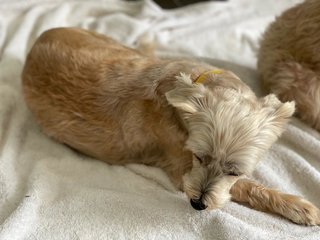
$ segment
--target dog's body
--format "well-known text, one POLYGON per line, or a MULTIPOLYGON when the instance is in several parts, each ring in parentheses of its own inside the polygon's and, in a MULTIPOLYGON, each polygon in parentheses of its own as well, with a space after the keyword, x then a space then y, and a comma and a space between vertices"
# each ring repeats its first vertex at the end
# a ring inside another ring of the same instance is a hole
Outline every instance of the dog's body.
POLYGON ((295 101, 297 108, 297 116, 316 129, 320 131, 320 1, 316 0, 308 0, 286 11, 269 26, 261 42, 261 46, 258 57, 258 69, 266 86, 283 101, 295 101))
POLYGON ((49 135, 79 151, 112 164, 140 163, 163 168, 177 188, 186 192, 194 208, 198 210, 220 208, 230 199, 230 193, 233 200, 249 203, 254 208, 278 213, 298 223, 312 225, 320 223, 319 210, 309 202, 298 197, 263 188, 242 176, 250 175, 261 157, 282 132, 286 123, 294 111, 294 103, 282 103, 273 95, 260 99, 239 79, 233 73, 210 66, 189 61, 163 60, 146 56, 136 50, 124 47, 113 40, 102 35, 79 29, 61 28, 48 31, 41 35, 29 53, 23 73, 23 85, 26 102, 45 132, 49 135))
POLYGON ((36 117, 47 134, 64 143, 82 152, 113 164, 140 163, 173 170, 175 175, 187 171, 180 166, 192 167, 192 158, 190 153, 183 150, 184 143, 188 134, 173 108, 168 106, 164 93, 173 88, 176 75, 181 71, 185 72, 199 65, 183 61, 179 62, 163 61, 142 56, 138 51, 124 47, 110 39, 94 33, 76 29, 68 30, 56 29, 42 35, 29 56, 24 73, 25 97, 36 117), (185 163, 167 162, 169 156, 185 163), (38 62, 42 64, 41 68, 38 67, 38 62), (74 73, 69 71, 76 68, 74 73), (56 37, 59 41, 53 42, 56 37), (52 56, 53 51, 56 55, 52 56))

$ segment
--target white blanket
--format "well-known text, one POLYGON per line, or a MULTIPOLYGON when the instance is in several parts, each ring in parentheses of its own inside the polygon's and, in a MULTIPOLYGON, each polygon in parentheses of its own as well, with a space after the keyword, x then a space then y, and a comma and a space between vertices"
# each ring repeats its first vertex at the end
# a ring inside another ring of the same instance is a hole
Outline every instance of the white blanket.
MULTIPOLYGON (((114 166, 83 156, 48 138, 42 133, 25 105, 21 92, 20 75, 26 55, 38 35, 46 29, 59 26, 77 26, 94 30, 111 36, 132 47, 140 39, 153 39, 157 45, 157 53, 165 55, 177 55, 217 58, 245 66, 227 65, 254 85, 259 86, 255 68, 258 40, 266 26, 285 9, 294 5, 301 0, 230 0, 226 2, 214 2, 198 4, 175 10, 165 11, 150 1, 136 3, 112 0, 82 1, 0 0, 0 182, 0 240, 32 239, 213 239, 217 240, 224 239, 236 240, 241 239, 308 239, 320 240, 320 227, 311 227, 299 226, 277 216, 253 210, 247 207, 231 202, 220 210, 199 212, 192 209, 184 194, 176 191, 162 170, 136 165, 124 167, 114 166)), ((254 172, 254 178, 268 186, 277 188, 286 192, 303 196, 320 207, 320 134, 295 119, 289 126, 288 130, 272 148, 254 172)))

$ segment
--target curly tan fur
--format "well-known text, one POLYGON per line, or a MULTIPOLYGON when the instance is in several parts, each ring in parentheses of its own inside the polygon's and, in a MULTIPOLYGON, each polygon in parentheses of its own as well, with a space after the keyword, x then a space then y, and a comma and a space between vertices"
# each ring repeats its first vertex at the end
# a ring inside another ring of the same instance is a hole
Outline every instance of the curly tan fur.
MULTIPOLYGON (((207 72, 218 68, 204 64, 182 60, 160 60, 153 56, 147 57, 136 50, 125 47, 109 38, 89 31, 73 28, 51 29, 41 35, 28 55, 22 75, 24 95, 30 109, 46 134, 63 143, 81 152, 112 164, 140 163, 162 168, 168 175, 176 187, 186 192, 193 207, 199 210, 221 208, 230 198, 230 188, 233 200, 238 200, 236 192, 248 193, 246 201, 257 209, 266 209, 280 214, 298 223, 307 224, 318 223, 313 214, 303 216, 286 212, 270 207, 270 202, 263 197, 257 198, 262 191, 250 192, 246 191, 247 185, 240 184, 243 177, 251 174, 261 157, 283 132, 285 125, 294 111, 294 104, 290 102, 282 103, 273 95, 258 99, 252 91, 233 73, 223 70, 207 72), (204 79, 202 84, 195 83, 200 74, 204 79)), ((292 205, 301 210, 305 208, 298 197, 291 202, 285 200, 285 195, 270 191, 276 200, 276 204, 285 204, 289 210, 292 205)), ((305 201, 305 205, 312 206, 316 213, 317 208, 305 201)))
POLYGON ((320 29, 320 1, 316 0, 308 0, 286 11, 271 24, 266 31, 261 42, 261 46, 258 58, 258 69, 262 77, 264 82, 271 92, 275 93, 282 101, 295 101, 297 109, 297 116, 316 129, 320 131, 320 29))

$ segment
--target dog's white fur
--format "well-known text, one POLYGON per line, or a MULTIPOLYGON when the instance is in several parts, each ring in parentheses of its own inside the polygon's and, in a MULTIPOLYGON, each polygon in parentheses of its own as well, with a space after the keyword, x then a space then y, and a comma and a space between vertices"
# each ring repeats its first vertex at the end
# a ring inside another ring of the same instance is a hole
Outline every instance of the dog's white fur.
MULTIPOLYGON (((205 204, 213 208, 221 208, 229 198, 229 190, 238 178, 235 176, 228 175, 228 173, 234 173, 239 176, 244 175, 250 175, 254 169, 257 163, 265 152, 283 131, 284 119, 288 119, 292 114, 294 110, 294 102, 281 103, 273 94, 259 100, 249 92, 245 94, 237 89, 227 88, 221 84, 209 90, 203 85, 194 84, 189 76, 182 74, 177 83, 176 88, 166 93, 168 102, 181 111, 188 130, 188 136, 185 147, 205 161, 205 164, 198 164, 196 159, 191 171, 184 175, 184 189, 190 199, 200 199, 201 195, 205 204)), ((214 82, 218 81, 211 77, 208 81, 214 82)))

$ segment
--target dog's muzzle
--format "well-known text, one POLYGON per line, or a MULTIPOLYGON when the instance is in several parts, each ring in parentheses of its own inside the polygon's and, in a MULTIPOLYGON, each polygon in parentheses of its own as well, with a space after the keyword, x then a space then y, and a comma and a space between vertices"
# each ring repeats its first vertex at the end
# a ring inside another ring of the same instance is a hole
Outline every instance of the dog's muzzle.
POLYGON ((207 207, 206 205, 202 203, 201 199, 190 199, 191 206, 196 210, 203 210, 207 208, 207 207))

